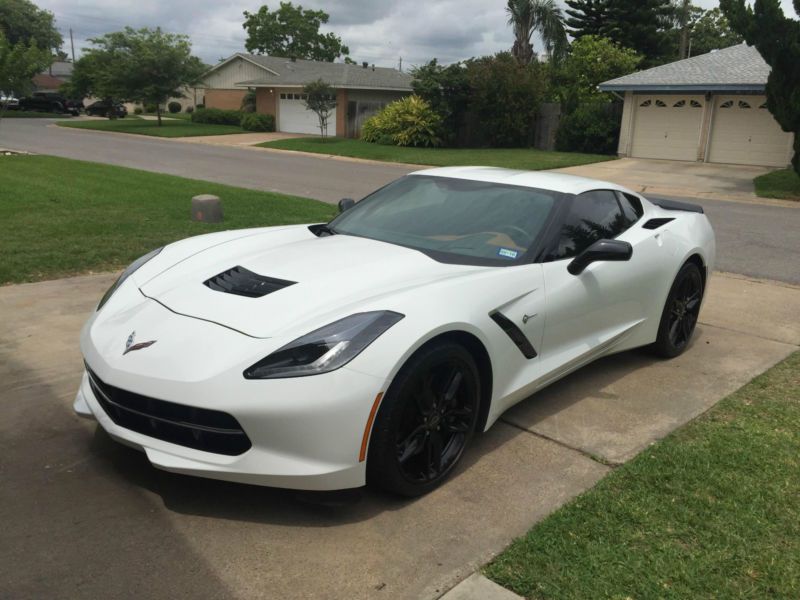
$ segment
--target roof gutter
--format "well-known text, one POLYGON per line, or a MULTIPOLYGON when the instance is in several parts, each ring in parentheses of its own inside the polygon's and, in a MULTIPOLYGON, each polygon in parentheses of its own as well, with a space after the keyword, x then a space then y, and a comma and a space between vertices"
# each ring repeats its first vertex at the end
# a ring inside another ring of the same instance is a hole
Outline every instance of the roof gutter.
POLYGON ((640 92, 712 92, 716 91, 727 92, 761 92, 765 91, 765 84, 599 84, 599 89, 604 92, 622 92, 631 91, 635 93, 640 92))

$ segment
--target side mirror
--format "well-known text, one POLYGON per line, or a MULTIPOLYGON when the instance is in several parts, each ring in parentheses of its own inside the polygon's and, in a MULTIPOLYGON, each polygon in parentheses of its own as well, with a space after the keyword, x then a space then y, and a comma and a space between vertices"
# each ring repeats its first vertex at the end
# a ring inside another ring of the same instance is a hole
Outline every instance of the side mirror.
POLYGON ((568 272, 573 275, 578 275, 584 271, 587 266, 594 262, 601 261, 629 261, 632 255, 632 247, 630 243, 616 240, 601 239, 594 243, 583 251, 570 262, 567 268, 568 272))
POLYGON ((338 203, 338 207, 340 214, 351 208, 355 205, 355 201, 351 198, 342 198, 338 203))

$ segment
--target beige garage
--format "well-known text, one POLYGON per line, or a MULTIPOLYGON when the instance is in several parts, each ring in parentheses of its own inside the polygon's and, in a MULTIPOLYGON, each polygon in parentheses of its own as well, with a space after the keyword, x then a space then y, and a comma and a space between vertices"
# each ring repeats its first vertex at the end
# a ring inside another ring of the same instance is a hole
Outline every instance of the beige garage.
POLYGON ((622 156, 647 158, 782 167, 789 165, 792 154, 793 135, 782 130, 766 107, 765 88, 770 69, 755 48, 743 44, 639 72, 601 84, 599 89, 625 95, 618 153, 622 156))
POLYGON ((767 109, 765 96, 739 96, 717 96, 714 111, 708 153, 708 162, 784 167, 790 154, 793 139, 791 134, 783 131, 767 109))
POLYGON ((684 160, 695 155, 698 146, 703 113, 704 100, 703 96, 659 95, 652 96, 636 96, 635 117, 631 155, 644 158, 684 160))

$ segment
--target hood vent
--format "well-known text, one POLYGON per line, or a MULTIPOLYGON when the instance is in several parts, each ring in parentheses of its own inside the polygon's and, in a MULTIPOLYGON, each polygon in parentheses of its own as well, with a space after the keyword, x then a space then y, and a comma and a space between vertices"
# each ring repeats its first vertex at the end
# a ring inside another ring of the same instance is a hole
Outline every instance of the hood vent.
POLYGON ((259 298, 284 288, 295 284, 295 282, 267 277, 255 273, 240 266, 236 266, 217 275, 205 281, 204 285, 213 290, 253 298, 259 298))

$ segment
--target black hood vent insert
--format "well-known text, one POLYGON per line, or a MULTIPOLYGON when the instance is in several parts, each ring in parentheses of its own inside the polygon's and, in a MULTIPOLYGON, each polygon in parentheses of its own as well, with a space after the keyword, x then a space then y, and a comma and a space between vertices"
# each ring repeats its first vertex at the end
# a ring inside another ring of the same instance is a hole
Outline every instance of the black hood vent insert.
POLYGON ((204 285, 213 290, 253 298, 259 298, 289 286, 298 283, 259 275, 240 266, 236 266, 217 275, 205 281, 204 285))

